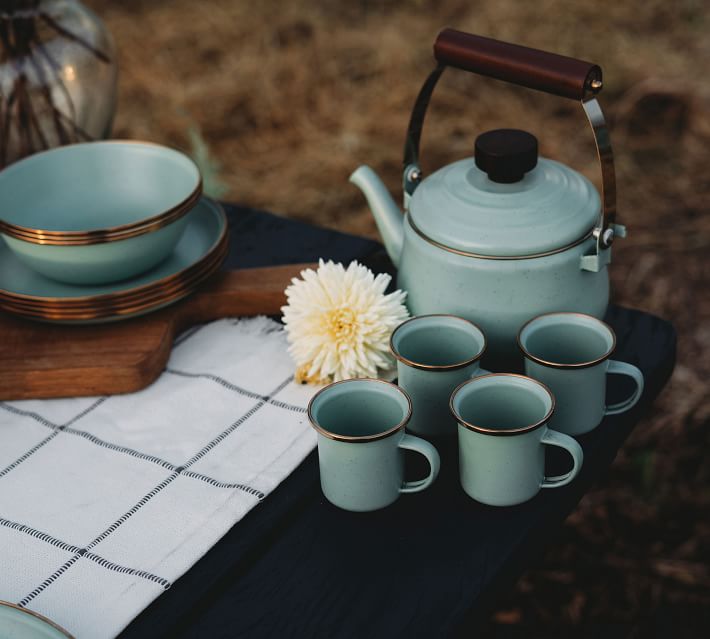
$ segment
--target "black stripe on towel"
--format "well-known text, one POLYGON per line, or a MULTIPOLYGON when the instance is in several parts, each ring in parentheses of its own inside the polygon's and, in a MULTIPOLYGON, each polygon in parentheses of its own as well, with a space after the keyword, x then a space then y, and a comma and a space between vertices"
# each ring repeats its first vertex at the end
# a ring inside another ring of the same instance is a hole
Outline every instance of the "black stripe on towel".
POLYGON ((51 545, 71 553, 78 553, 81 549, 77 546, 67 543, 52 536, 29 526, 5 519, 0 517, 0 525, 15 531, 23 533, 33 537, 51 545))
MULTIPOLYGON (((34 599, 53 583, 73 565, 81 557, 91 553, 89 551, 103 541, 181 474, 185 474, 219 487, 233 487, 227 484, 223 485, 216 480, 209 481, 211 478, 190 472, 186 472, 188 468, 217 446, 235 430, 268 402, 292 380, 290 376, 281 383, 267 396, 258 396, 260 400, 246 413, 206 445, 183 466, 176 469, 165 479, 150 491, 130 509, 114 522, 88 545, 84 548, 79 550, 56 571, 20 601, 18 605, 24 607, 34 599)), ((234 484, 233 488, 238 488, 257 496, 264 494, 247 486, 234 484)), ((72 430, 70 432, 77 434, 81 432, 72 430)), ((133 451, 140 455, 137 451, 133 451)))
POLYGON ((262 492, 245 484, 221 482, 210 477, 191 471, 185 470, 182 475, 203 481, 211 485, 219 488, 234 489, 238 489, 254 496, 260 500, 264 499, 266 495, 262 492))
POLYGON ((150 491, 129 510, 120 517, 88 545, 84 549, 80 549, 57 570, 26 596, 17 604, 23 608, 53 583, 73 565, 78 559, 86 554, 94 547, 100 543, 116 530, 146 504, 156 495, 180 475, 174 472, 156 486, 150 491))
POLYGON ((26 525, 0 518, 0 525, 15 531, 23 533, 70 553, 80 556, 95 562, 105 568, 117 572, 137 576, 159 584, 166 590, 172 585, 168 580, 148 572, 127 567, 116 564, 96 554, 58 539, 46 533, 26 525))
POLYGON ((73 565, 79 559, 80 554, 74 555, 54 573, 31 592, 18 603, 19 607, 24 607, 34 599, 73 565))
POLYGON ((133 576, 137 576, 161 585, 166 590, 170 588, 171 582, 166 579, 145 571, 118 565, 111 562, 100 556, 90 552, 86 552, 83 556, 88 559, 93 561, 103 567, 109 570, 124 574, 128 574, 133 576))
POLYGON ((92 411, 106 399, 105 397, 100 399, 77 415, 64 425, 60 426, 55 424, 36 413, 22 410, 0 402, 0 406, 14 414, 31 417, 45 426, 53 429, 52 434, 34 446, 0 472, 0 478, 6 475, 17 467, 55 437, 60 432, 68 426, 74 423, 92 411))
POLYGON ((54 429, 58 428, 61 426, 54 423, 35 412, 22 410, 8 404, 4 402, 0 402, 0 407, 7 411, 16 415, 29 417, 49 428, 54 429))
POLYGON ((120 517, 86 547, 89 550, 99 544, 117 529, 161 491, 179 476, 179 473, 174 472, 156 486, 143 497, 130 509, 120 517))
POLYGON ((0 478, 6 475, 13 470, 31 456, 55 437, 61 431, 55 430, 50 435, 31 448, 0 472, 0 478))
POLYGON ((247 397, 254 399, 263 400, 272 405, 291 411, 305 413, 306 409, 302 407, 272 399, 272 396, 285 386, 281 386, 277 391, 268 396, 264 396, 236 385, 221 377, 207 373, 191 373, 170 368, 166 368, 165 372, 175 375, 190 378, 201 378, 213 381, 230 390, 247 397))
POLYGON ((260 397, 260 401, 233 423, 198 452, 185 464, 186 468, 190 467, 226 438, 260 409, 276 394, 282 390, 291 380, 290 376, 277 387, 268 396, 260 397))
POLYGON ((79 436, 99 446, 113 451, 122 453, 140 459, 151 462, 170 470, 174 470, 175 466, 169 462, 156 456, 141 452, 134 449, 103 440, 88 432, 70 428, 68 428, 63 431, 68 434, 79 436))
POLYGON ((108 397, 101 397, 91 405, 76 415, 64 424, 57 424, 51 421, 35 412, 23 410, 4 402, 0 402, 0 407, 16 415, 29 417, 41 424, 52 429, 63 429, 75 423, 91 412, 105 401, 108 397))

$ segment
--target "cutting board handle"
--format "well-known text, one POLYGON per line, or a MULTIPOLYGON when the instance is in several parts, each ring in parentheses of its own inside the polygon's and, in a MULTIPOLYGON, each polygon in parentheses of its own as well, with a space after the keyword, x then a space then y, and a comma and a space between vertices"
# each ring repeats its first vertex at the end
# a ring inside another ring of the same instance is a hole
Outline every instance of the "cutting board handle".
POLYGON ((303 269, 316 268, 316 264, 304 263, 220 272, 210 279, 207 284, 180 305, 176 319, 176 329, 221 318, 233 316, 280 315, 282 306, 287 302, 284 291, 294 277, 298 277, 303 269))
POLYGON ((218 273, 190 297, 159 311, 125 321, 104 324, 71 326, 39 323, 0 313, 0 400, 101 395, 132 392, 143 388, 152 382, 164 369, 176 336, 192 325, 226 317, 265 315, 281 315, 280 309, 287 301, 283 290, 306 268, 317 266, 313 264, 293 264, 218 273))

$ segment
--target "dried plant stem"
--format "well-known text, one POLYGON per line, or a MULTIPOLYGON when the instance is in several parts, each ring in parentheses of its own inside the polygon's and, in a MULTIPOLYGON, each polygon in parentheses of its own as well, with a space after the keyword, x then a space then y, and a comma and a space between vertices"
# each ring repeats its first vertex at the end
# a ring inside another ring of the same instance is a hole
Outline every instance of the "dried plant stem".
POLYGON ((85 48, 105 63, 110 63, 110 59, 107 54, 97 49, 80 37, 58 24, 51 16, 44 12, 40 12, 39 17, 49 26, 59 34, 85 48))

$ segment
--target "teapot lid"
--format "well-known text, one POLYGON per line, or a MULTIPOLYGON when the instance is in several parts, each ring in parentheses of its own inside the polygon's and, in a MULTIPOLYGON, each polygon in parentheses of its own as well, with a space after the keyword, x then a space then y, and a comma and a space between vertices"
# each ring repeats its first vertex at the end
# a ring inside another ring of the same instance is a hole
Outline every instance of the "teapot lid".
POLYGON ((530 134, 519 130, 502 129, 485 133, 477 137, 475 159, 468 158, 443 167, 423 180, 413 193, 409 208, 410 221, 415 229, 427 239, 454 250, 481 256, 511 258, 537 255, 557 251, 582 239, 600 222, 600 198, 595 188, 584 176, 560 163, 537 156, 537 140, 530 134))

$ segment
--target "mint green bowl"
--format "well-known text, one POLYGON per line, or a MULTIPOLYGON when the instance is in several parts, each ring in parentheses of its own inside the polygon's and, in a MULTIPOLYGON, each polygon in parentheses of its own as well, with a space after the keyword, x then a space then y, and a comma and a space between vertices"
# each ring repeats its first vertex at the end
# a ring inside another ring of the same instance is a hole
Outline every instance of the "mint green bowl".
POLYGON ((150 143, 123 141, 101 141, 61 147, 31 156, 0 172, 0 232, 8 246, 24 264, 47 277, 70 284, 101 284, 132 277, 153 267, 169 255, 181 237, 186 225, 185 214, 195 206, 201 194, 202 184, 199 169, 188 157, 177 151, 150 143))

